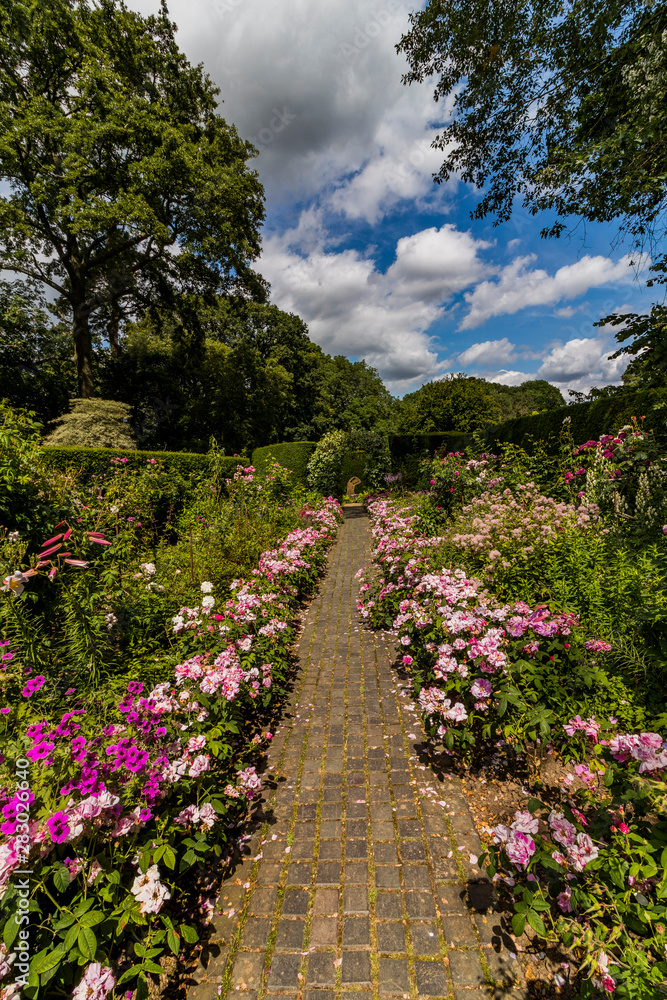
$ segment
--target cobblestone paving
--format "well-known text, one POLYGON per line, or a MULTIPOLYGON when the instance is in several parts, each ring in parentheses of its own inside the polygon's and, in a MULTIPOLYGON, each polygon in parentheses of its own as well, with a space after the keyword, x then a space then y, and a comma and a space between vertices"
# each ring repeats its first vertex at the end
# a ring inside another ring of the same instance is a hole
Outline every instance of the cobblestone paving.
POLYGON ((285 995, 301 1000, 368 1000, 382 998, 446 997, 467 1000, 527 997, 516 960, 502 945, 498 919, 488 907, 490 887, 470 860, 481 848, 459 781, 439 779, 418 760, 424 740, 415 717, 407 713, 392 666, 396 653, 393 637, 361 630, 356 611, 356 569, 370 563, 370 531, 361 507, 350 506, 329 561, 329 572, 308 614, 299 649, 301 666, 290 713, 271 748, 268 770, 279 778, 263 806, 264 825, 251 839, 249 855, 224 885, 209 941, 188 1000, 212 1000, 218 996, 249 1000, 285 995), (423 787, 435 788, 444 808, 423 787))

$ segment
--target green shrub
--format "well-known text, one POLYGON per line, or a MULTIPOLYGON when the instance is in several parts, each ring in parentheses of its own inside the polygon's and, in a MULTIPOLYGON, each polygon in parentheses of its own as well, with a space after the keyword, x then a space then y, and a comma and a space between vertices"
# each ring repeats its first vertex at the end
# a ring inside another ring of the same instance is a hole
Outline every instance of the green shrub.
POLYGON ((46 476, 39 445, 40 433, 40 424, 34 421, 35 413, 15 410, 0 401, 0 524, 9 532, 19 531, 23 539, 32 537, 39 530, 44 521, 48 521, 58 508, 56 496, 57 492, 46 476))
POLYGON ((309 487, 324 495, 336 496, 340 488, 341 472, 347 441, 346 432, 335 430, 323 436, 310 458, 307 469, 307 479, 309 487))
POLYGON ((290 470, 298 482, 305 486, 307 482, 307 467, 311 456, 317 446, 316 442, 304 441, 298 441, 275 444, 254 449, 252 453, 252 464, 260 475, 266 473, 274 462, 278 462, 282 467, 290 470))
POLYGON ((62 415, 51 422, 57 426, 45 437, 45 443, 55 446, 83 446, 88 447, 134 449, 136 444, 129 422, 131 407, 127 404, 115 401, 91 398, 89 399, 72 399, 72 411, 62 415))
MULTIPOLYGON (((209 455, 183 452, 158 452, 101 448, 71 447, 54 447, 44 445, 40 451, 41 457, 47 465, 62 471, 68 470, 74 471, 78 479, 85 481, 97 476, 108 474, 118 465, 139 470, 146 468, 148 464, 161 463, 165 471, 172 471, 185 478, 202 476, 208 474, 210 469, 209 455), (121 461, 112 464, 113 458, 121 461)), ((238 464, 243 464, 248 460, 244 457, 235 456, 216 459, 228 476, 232 476, 238 464)))

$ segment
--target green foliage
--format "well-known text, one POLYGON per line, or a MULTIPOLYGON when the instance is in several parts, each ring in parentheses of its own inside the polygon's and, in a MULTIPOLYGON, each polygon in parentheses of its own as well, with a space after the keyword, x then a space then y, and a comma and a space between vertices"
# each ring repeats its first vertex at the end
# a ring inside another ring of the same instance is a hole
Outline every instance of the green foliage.
POLYGON ((396 414, 401 405, 389 393, 376 370, 363 361, 352 362, 341 354, 333 357, 324 355, 318 367, 317 376, 318 391, 311 423, 313 430, 308 432, 308 436, 319 437, 330 430, 355 431, 371 431, 385 434, 395 430, 396 414))
POLYGON ((500 413, 500 406, 496 395, 487 381, 459 373, 425 384, 418 390, 405 396, 400 407, 397 430, 401 434, 419 434, 450 431, 469 432, 479 427, 483 427, 497 420, 500 413))
POLYGON ((267 473, 274 461, 292 472, 296 481, 305 486, 307 482, 307 473, 308 463, 317 446, 315 442, 305 441, 295 441, 271 445, 255 449, 252 454, 252 464, 259 474, 267 473))
POLYGON ((55 420, 56 427, 44 438, 44 445, 54 447, 83 447, 99 449, 133 449, 135 444, 129 423, 130 409, 127 404, 96 398, 92 399, 75 399, 71 401, 72 410, 55 420))
POLYGON ((41 427, 34 419, 34 414, 13 410, 0 401, 0 524, 10 531, 16 531, 32 536, 40 524, 49 519, 57 508, 52 497, 41 456, 39 444, 41 427))
POLYGON ((515 417, 526 416, 545 410, 552 410, 565 406, 565 401, 559 389, 544 380, 537 379, 528 381, 516 386, 503 385, 499 383, 489 383, 489 389, 497 398, 500 408, 499 420, 504 421, 515 417))
POLYGON ((598 438, 603 434, 613 433, 620 427, 631 422, 633 417, 646 417, 646 427, 654 430, 660 440, 667 439, 667 423, 666 416, 667 392, 663 389, 626 390, 617 395, 600 398, 591 402, 570 404, 566 409, 551 410, 529 417, 516 418, 491 428, 485 432, 488 447, 495 447, 498 442, 512 442, 531 450, 539 440, 550 453, 557 453, 560 447, 559 438, 564 422, 568 422, 575 444, 598 438))
POLYGON ((218 91, 200 66, 192 67, 176 44, 174 27, 164 6, 158 15, 143 17, 114 0, 92 6, 82 0, 57 0, 44 7, 7 0, 0 15, 0 71, 4 80, 0 109, 0 174, 8 190, 0 199, 0 230, 4 247, 1 265, 52 287, 71 310, 80 397, 93 395, 91 316, 103 309, 109 316, 111 338, 120 314, 148 301, 178 296, 185 292, 210 293, 244 289, 262 298, 266 285, 249 267, 260 250, 259 229, 263 216, 263 191, 255 172, 246 167, 253 150, 217 113, 218 91))
MULTIPOLYGON (((667 172, 663 139, 667 120, 663 87, 667 72, 666 12, 663 4, 648 5, 640 1, 607 3, 537 0, 518 7, 482 3, 473 11, 459 0, 446 4, 433 0, 411 17, 411 28, 397 48, 406 54, 410 68, 405 81, 417 82, 437 73, 435 98, 444 100, 453 95, 455 113, 434 144, 446 154, 437 178, 443 182, 455 173, 483 193, 473 216, 507 220, 520 193, 529 212, 552 208, 559 215, 606 222, 618 219, 634 234, 642 238, 654 224, 662 226, 667 172)), ((551 231, 560 232, 562 225, 556 223, 551 231)))
POLYGON ((0 379, 1 393, 14 408, 27 408, 34 412, 38 420, 45 424, 67 410, 70 397, 75 394, 76 382, 72 364, 71 334, 61 322, 55 323, 49 312, 46 300, 37 287, 30 283, 0 281, 0 379))

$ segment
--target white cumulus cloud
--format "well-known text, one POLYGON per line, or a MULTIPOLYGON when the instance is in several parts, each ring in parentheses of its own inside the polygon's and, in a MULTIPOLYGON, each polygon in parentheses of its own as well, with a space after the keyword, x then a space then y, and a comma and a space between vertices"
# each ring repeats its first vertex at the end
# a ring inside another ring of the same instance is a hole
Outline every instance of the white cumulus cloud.
POLYGON ((565 300, 579 297, 592 288, 633 279, 633 273, 630 266, 632 258, 625 256, 615 263, 607 257, 586 255, 577 262, 562 266, 552 276, 542 269, 529 269, 536 259, 535 253, 524 257, 518 257, 500 271, 496 279, 483 281, 464 297, 470 308, 459 325, 460 330, 477 327, 492 317, 507 314, 513 314, 526 307, 552 305, 565 300))
POLYGON ((507 337, 497 340, 491 340, 473 344, 457 356, 457 360, 462 366, 475 368, 492 366, 496 364, 504 364, 510 362, 516 358, 517 354, 516 346, 510 342, 507 337))
POLYGON ((486 271, 478 252, 489 245, 447 224, 439 229, 431 228, 398 240, 394 261, 385 272, 379 271, 373 259, 352 249, 338 250, 332 248, 317 213, 310 213, 294 230, 267 238, 259 267, 272 284, 272 300, 282 309, 298 313, 308 324, 312 338, 329 353, 361 357, 376 367, 394 391, 402 391, 417 381, 431 378, 448 367, 448 362, 440 360, 427 330, 444 313, 444 303, 486 271))

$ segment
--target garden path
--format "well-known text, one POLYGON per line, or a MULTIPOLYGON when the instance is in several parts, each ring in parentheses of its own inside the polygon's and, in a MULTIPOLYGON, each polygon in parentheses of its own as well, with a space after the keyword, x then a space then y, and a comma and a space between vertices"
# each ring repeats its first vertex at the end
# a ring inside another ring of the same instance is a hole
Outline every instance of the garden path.
POLYGON ((259 822, 243 861, 223 886, 212 930, 189 992, 189 1000, 263 1000, 282 994, 297 1000, 366 1000, 381 998, 453 997, 457 1000, 527 997, 514 956, 500 949, 498 918, 485 908, 491 891, 472 859, 481 848, 460 782, 431 769, 417 713, 391 665, 397 655, 394 637, 362 630, 356 611, 357 569, 370 563, 372 537, 361 505, 345 507, 346 521, 330 554, 328 574, 307 613, 299 646, 300 668, 290 709, 271 746, 268 770, 276 779, 260 806, 259 822))

